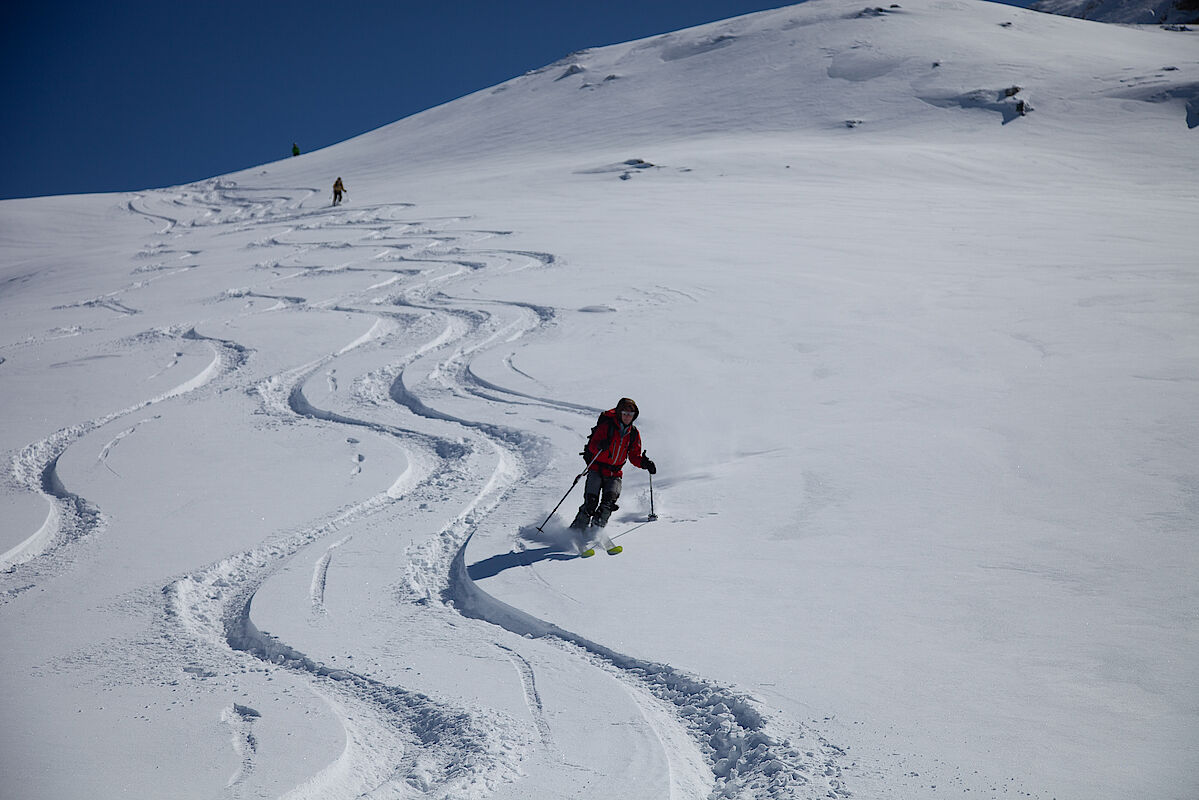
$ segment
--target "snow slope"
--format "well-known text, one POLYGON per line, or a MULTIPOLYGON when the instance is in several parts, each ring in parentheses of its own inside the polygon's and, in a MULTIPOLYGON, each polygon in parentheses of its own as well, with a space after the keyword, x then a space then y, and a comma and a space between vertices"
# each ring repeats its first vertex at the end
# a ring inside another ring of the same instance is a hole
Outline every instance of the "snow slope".
POLYGON ((1199 5, 1193 0, 1159 0, 1147 3, 1136 0, 1039 0, 1031 6, 1034 10, 1103 22, 1130 24, 1170 24, 1175 25, 1199 22, 1199 5))
POLYGON ((0 202, 0 442, 7 474, 0 495, 3 794, 23 798, 526 798, 883 797, 1192 798, 1199 792, 1197 670, 1199 268, 1193 238, 1199 42, 1191 32, 1120 28, 978 2, 918 0, 884 8, 822 0, 587 52, 320 152, 195 184, 127 194, 0 202), (562 525, 580 499, 577 487, 548 525, 539 526, 581 468, 577 453, 597 414, 627 395, 637 399, 645 447, 658 464, 651 524, 647 475, 631 467, 610 529, 625 554, 577 559, 562 525), (332 208, 328 188, 340 174, 350 193, 332 208))

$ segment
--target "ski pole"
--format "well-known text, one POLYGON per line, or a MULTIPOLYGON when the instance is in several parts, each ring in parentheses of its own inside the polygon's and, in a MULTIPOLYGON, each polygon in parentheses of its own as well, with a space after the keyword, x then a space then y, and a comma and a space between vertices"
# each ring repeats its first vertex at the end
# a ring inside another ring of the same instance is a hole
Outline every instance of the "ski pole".
POLYGON ((567 491, 558 503, 543 522, 543 523, 536 528, 540 532, 544 532, 542 529, 545 524, 547 524, 557 510, 562 504, 578 482, 589 470, 591 466, 601 453, 597 453, 586 466, 584 470, 575 477, 567 491))
POLYGON ((647 521, 654 521, 658 519, 658 515, 654 511, 653 493, 652 480, 653 476, 650 472, 649 477, 650 507, 650 511, 647 518, 647 521))

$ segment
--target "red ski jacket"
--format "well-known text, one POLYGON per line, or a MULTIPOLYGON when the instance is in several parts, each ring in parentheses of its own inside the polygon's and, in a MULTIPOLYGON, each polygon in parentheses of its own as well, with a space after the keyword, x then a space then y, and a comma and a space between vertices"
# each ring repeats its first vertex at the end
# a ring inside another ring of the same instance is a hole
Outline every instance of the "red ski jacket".
POLYGON ((615 408, 602 413, 591 433, 584 451, 584 457, 590 465, 590 470, 599 472, 606 477, 621 477, 626 459, 635 466, 643 468, 643 460, 641 438, 638 429, 632 424, 626 427, 621 425, 615 408))

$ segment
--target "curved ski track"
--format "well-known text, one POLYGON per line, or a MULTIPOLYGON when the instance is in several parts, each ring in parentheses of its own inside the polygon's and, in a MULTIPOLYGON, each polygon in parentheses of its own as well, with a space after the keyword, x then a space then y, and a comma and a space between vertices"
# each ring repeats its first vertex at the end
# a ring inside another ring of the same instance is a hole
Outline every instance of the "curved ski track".
POLYGON ((50 507, 44 524, 30 536, 0 556, 0 569, 9 571, 40 556, 53 556, 56 552, 100 530, 104 524, 103 513, 96 505, 68 489, 58 475, 58 462, 69 446, 84 436, 114 421, 155 405, 196 391, 240 367, 249 356, 248 350, 235 343, 206 337, 189 328, 150 331, 134 339, 144 342, 164 338, 185 339, 205 341, 213 351, 213 359, 203 371, 171 390, 120 410, 61 429, 43 439, 26 446, 12 457, 11 476, 19 486, 42 496, 50 507))
MULTIPOLYGON (((516 651, 507 632, 493 639, 516 669, 533 721, 532 727, 486 710, 466 709, 359 673, 324 665, 254 626, 251 611, 258 588, 305 549, 362 520, 394 510, 450 485, 463 489, 483 481, 459 512, 432 537, 410 548, 406 577, 393 596, 436 617, 457 613, 525 637, 547 639, 569 657, 609 674, 624 687, 662 743, 670 768, 671 797, 779 798, 848 796, 841 778, 842 751, 794 722, 784 737, 745 694, 666 665, 629 657, 500 602, 479 588, 466 572, 465 550, 472 535, 507 496, 536 476, 549 456, 547 441, 537 434, 438 410, 444 402, 537 407, 575 416, 582 429, 600 409, 504 388, 475 374, 473 358, 555 324, 554 309, 519 303, 462 299, 447 292, 477 276, 548 267, 556 261, 551 254, 486 248, 480 245, 507 233, 461 228, 469 218, 414 219, 410 204, 305 208, 305 202, 322 193, 312 188, 250 188, 224 179, 137 195, 126 208, 179 239, 192 229, 215 227, 222 233, 263 232, 250 246, 269 252, 265 264, 277 267, 286 260, 311 277, 347 271, 392 272, 392 278, 315 307, 296 297, 280 299, 313 312, 355 313, 374 320, 370 330, 338 351, 245 387, 257 394, 263 413, 290 424, 333 425, 354 433, 391 439, 406 451, 410 465, 390 488, 188 574, 163 587, 165 638, 196 674, 265 663, 297 675, 325 700, 345 729, 344 754, 286 796, 290 798, 484 796, 499 783, 516 780, 529 750, 556 751, 530 660, 516 651), (305 395, 305 384, 320 373, 331 377, 338 358, 368 349, 386 362, 352 381, 353 413, 316 407, 305 395), (398 358, 386 353, 414 317, 428 336, 398 358), (348 263, 328 264, 328 252, 348 263)), ((111 414, 71 426, 25 448, 13 458, 12 475, 21 486, 46 498, 51 510, 43 527, 1 558, 12 574, 22 563, 72 555, 66 545, 103 528, 103 511, 63 486, 55 471, 58 459, 80 436, 136 411, 198 390, 219 378, 227 383, 250 355, 245 348, 184 329, 151 334, 206 340, 215 354, 211 366, 174 390, 111 414)), ((255 771, 255 709, 235 704, 222 714, 241 764, 229 786, 241 784, 255 771)), ((322 612, 330 559, 351 533, 326 546, 314 568, 310 593, 313 609, 322 612)), ((152 260, 173 251, 156 242, 137 255, 152 260)), ((454 626, 463 637, 485 628, 454 626)), ((510 353, 502 362, 520 376, 510 353)))

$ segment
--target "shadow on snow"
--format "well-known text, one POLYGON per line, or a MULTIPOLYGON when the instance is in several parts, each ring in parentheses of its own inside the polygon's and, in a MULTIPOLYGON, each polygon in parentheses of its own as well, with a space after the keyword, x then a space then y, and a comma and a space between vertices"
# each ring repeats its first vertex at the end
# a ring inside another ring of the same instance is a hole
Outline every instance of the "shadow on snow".
POLYGON ((488 558, 467 567, 467 572, 470 578, 476 581, 493 577, 501 572, 514 567, 527 566, 544 560, 569 560, 578 558, 577 554, 564 552, 559 548, 551 546, 520 551, 513 551, 488 558))

